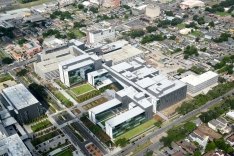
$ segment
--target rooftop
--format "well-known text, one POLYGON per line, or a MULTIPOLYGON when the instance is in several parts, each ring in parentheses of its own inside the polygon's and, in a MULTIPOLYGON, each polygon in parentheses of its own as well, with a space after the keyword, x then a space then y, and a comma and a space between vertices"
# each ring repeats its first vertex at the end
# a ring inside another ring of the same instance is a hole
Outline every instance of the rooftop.
POLYGON ((5 96, 9 102, 10 101, 13 106, 18 110, 22 109, 31 105, 33 105, 39 103, 39 102, 28 90, 23 84, 17 84, 17 85, 3 89, 4 98, 5 96))
POLYGON ((127 45, 125 46, 120 49, 110 53, 106 54, 102 56, 103 58, 103 60, 108 61, 112 60, 114 62, 118 62, 124 60, 128 58, 130 58, 139 54, 141 54, 144 52, 130 45, 127 45))
POLYGON ((31 154, 18 135, 19 134, 15 134, 13 135, 12 135, 8 137, 4 138, 0 140, 0 148, 1 154, 5 154, 11 156, 11 155, 14 156, 31 156, 31 154), (2 153, 3 152, 5 153, 2 153))
POLYGON ((98 114, 104 111, 116 106, 121 104, 121 102, 120 101, 116 99, 112 99, 112 100, 106 102, 91 109, 89 111, 95 114, 98 114))
POLYGON ((196 86, 209 80, 213 78, 218 76, 218 74, 214 72, 210 71, 207 72, 202 74, 198 76, 194 75, 189 75, 181 79, 181 81, 187 83, 191 85, 196 86))
POLYGON ((110 127, 114 127, 130 119, 139 115, 144 112, 144 110, 138 106, 136 107, 135 107, 115 117, 107 121, 106 120, 106 125, 107 123, 110 127))

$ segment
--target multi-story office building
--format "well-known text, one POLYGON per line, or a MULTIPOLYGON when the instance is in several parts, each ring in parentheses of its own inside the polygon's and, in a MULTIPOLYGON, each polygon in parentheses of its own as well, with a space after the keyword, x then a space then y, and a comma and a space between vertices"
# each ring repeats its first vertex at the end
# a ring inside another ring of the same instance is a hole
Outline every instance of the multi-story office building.
POLYGON ((138 91, 132 87, 128 87, 124 89, 117 92, 116 93, 115 98, 89 110, 89 117, 91 121, 105 129, 106 132, 112 139, 120 135, 130 129, 137 126, 138 125, 151 118, 152 118, 153 114, 152 110, 153 104, 151 103, 149 98, 143 93, 138 91))
POLYGON ((108 72, 108 71, 104 69, 102 69, 88 73, 88 82, 92 85, 98 89, 99 89, 108 85, 112 84, 113 82, 111 76, 108 72))
POLYGON ((122 114, 115 117, 111 119, 106 122, 105 123, 106 133, 112 138, 116 137, 137 126, 144 122, 146 120, 145 111, 141 108, 138 106, 135 107, 127 111, 122 113, 122 114))
POLYGON ((95 55, 92 55, 84 54, 62 62, 59 65, 60 80, 67 86, 69 87, 76 84, 86 80, 88 80, 87 74, 96 70, 97 70, 101 69, 102 63, 101 59, 95 55))
POLYGON ((8 105, 6 105, 6 107, 12 115, 13 116, 20 122, 23 123, 30 121, 42 115, 43 112, 42 107, 40 103, 27 89, 23 84, 17 84, 17 85, 3 89, 2 92, 2 94, 5 100, 7 101, 8 105))
POLYGON ((197 94, 202 92, 205 89, 212 86, 216 85, 218 82, 218 74, 211 71, 209 71, 200 75, 192 75, 192 74, 185 77, 181 79, 181 81, 187 84, 188 92, 192 95, 197 95, 197 94))
POLYGON ((69 46, 68 44, 64 44, 53 48, 45 49, 39 56, 39 58, 40 62, 38 62, 34 63, 34 70, 37 75, 46 80, 48 80, 55 79, 59 77, 59 69, 58 64, 63 61, 66 60, 73 58, 76 56, 82 55, 84 52, 80 49, 75 46, 69 46))
POLYGON ((186 84, 180 81, 176 80, 175 81, 169 80, 164 76, 160 74, 159 75, 159 71, 152 67, 148 65, 145 65, 145 61, 140 58, 136 58, 129 62, 123 62, 119 64, 115 65, 111 67, 107 67, 106 65, 103 65, 106 70, 115 78, 128 86, 132 86, 138 90, 139 90, 143 92, 152 98, 154 102, 156 98, 157 103, 157 107, 156 108, 154 104, 154 112, 159 111, 172 105, 180 101, 186 97, 187 88, 186 84))
POLYGON ((90 44, 96 44, 104 41, 108 39, 108 40, 112 40, 115 39, 116 33, 115 34, 115 29, 111 27, 107 29, 106 29, 90 30, 87 35, 87 42, 90 44))

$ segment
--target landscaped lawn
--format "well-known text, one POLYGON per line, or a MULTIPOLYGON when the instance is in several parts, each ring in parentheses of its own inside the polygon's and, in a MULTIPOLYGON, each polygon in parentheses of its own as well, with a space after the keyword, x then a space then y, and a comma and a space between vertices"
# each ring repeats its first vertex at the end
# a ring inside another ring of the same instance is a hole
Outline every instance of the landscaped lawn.
POLYGON ((0 77, 0 83, 5 81, 12 80, 14 79, 8 74, 1 74, 0 77))
POLYGON ((192 35, 196 37, 199 37, 203 35, 202 32, 198 31, 195 31, 191 32, 192 35))
POLYGON ((121 135, 116 138, 116 140, 120 139, 121 138, 126 138, 127 140, 130 139, 135 136, 143 132, 152 127, 153 127, 156 122, 155 119, 150 119, 152 120, 147 121, 144 123, 132 129, 121 135))
POLYGON ((58 131, 54 131, 52 132, 51 132, 47 134, 40 137, 36 138, 31 141, 31 143, 35 146, 41 143, 54 137, 58 135, 59 135, 58 131))
POLYGON ((73 156, 72 151, 69 147, 68 149, 67 149, 56 154, 53 156, 73 156))
POLYGON ((83 106, 84 109, 87 110, 88 110, 101 104, 108 101, 106 98, 102 97, 94 101, 83 106))
POLYGON ((94 90, 94 88, 89 84, 86 84, 76 87, 70 89, 77 95, 79 95, 85 93, 89 91, 94 90))
POLYGON ((183 23, 179 24, 177 26, 178 29, 182 29, 185 28, 185 24, 183 23))
POLYGON ((66 98, 63 94, 58 91, 55 91, 54 94, 55 95, 57 99, 59 99, 62 103, 63 104, 67 107, 69 107, 73 106, 72 102, 66 98))
POLYGON ((217 12, 216 14, 220 16, 229 16, 231 14, 227 12, 217 12))
POLYGON ((73 29, 72 31, 76 36, 77 38, 81 38, 85 36, 85 34, 78 29, 73 29))
POLYGON ((39 131, 46 128, 51 126, 52 125, 50 121, 47 119, 43 121, 41 121, 39 122, 34 125, 31 126, 32 131, 35 132, 39 131))

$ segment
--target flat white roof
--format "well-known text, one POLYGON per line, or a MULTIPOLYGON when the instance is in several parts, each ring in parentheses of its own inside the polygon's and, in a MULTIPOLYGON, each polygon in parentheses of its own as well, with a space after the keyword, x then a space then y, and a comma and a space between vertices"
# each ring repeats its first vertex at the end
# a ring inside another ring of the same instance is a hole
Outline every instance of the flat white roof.
POLYGON ((23 142, 18 135, 19 134, 16 134, 9 136, 0 140, 0 151, 5 151, 8 155, 19 156, 31 156, 31 154, 23 142))
POLYGON ((140 78, 143 78, 147 76, 155 73, 159 71, 158 70, 150 66, 144 66, 144 67, 134 71, 133 70, 133 74, 137 75, 139 79, 140 78))
POLYGON ((234 119, 234 111, 231 111, 226 114, 228 117, 229 117, 234 119))
POLYGON ((35 64, 37 67, 38 68, 45 73, 48 72, 53 71, 59 69, 59 68, 58 64, 63 61, 67 59, 74 58, 74 56, 69 54, 67 55, 65 55, 65 56, 52 59, 36 63, 35 64))
POLYGON ((145 89, 146 88, 156 83, 152 78, 148 77, 145 78, 138 81, 136 81, 136 84, 145 89))
POLYGON ((99 69, 101 70, 97 70, 89 73, 87 74, 90 75, 94 77, 97 76, 101 75, 108 72, 106 69, 99 69))
POLYGON ((93 113, 94 114, 98 114, 104 111, 116 106, 121 104, 121 102, 120 101, 116 99, 112 99, 112 100, 106 102, 102 104, 90 109, 89 111, 93 113))
POLYGON ((117 92, 116 94, 117 94, 122 97, 128 95, 126 96, 133 97, 137 94, 139 93, 136 89, 131 86, 130 87, 124 88, 124 89, 117 92))
POLYGON ((29 106, 32 105, 39 103, 39 102, 28 90, 23 84, 17 84, 17 85, 3 89, 3 93, 5 97, 6 96, 8 101, 10 101, 13 106, 18 110, 29 106))
POLYGON ((84 60, 90 58, 90 56, 91 55, 85 54, 83 55, 82 55, 72 58, 68 60, 66 60, 60 63, 59 65, 62 66, 69 66, 70 64, 74 64, 81 61, 82 60, 84 60))
POLYGON ((120 63, 111 67, 112 69, 119 73, 125 70, 127 70, 133 67, 132 65, 126 62, 121 62, 123 63, 120 63))
POLYGON ((106 120, 106 125, 107 123, 110 127, 114 127, 130 119, 139 115, 144 112, 144 110, 138 106, 136 107, 135 107, 115 117, 107 121, 106 120))
POLYGON ((132 57, 143 53, 143 51, 141 51, 141 50, 134 47, 130 45, 125 45, 127 46, 124 46, 120 49, 110 53, 103 55, 103 59, 106 61, 108 61, 112 60, 114 62, 119 62, 121 61, 132 57))
POLYGON ((180 80, 185 83, 187 83, 193 86, 196 86, 205 82, 213 78, 218 76, 218 74, 214 72, 210 71, 207 72, 202 74, 197 76, 198 75, 189 75, 181 79, 180 80))
POLYGON ((67 68, 64 66, 65 67, 64 70, 65 71, 70 71, 83 67, 93 64, 95 62, 93 60, 89 59, 90 60, 86 60, 82 62, 80 62, 78 63, 77 61, 77 64, 70 65, 70 67, 68 64, 67 68))

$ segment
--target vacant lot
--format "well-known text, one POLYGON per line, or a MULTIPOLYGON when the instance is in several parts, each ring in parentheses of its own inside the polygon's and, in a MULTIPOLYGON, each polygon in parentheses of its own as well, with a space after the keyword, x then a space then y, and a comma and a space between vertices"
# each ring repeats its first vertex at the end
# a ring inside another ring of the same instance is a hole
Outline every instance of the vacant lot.
POLYGON ((92 90, 94 90, 94 88, 89 84, 84 84, 82 85, 77 87, 71 88, 71 91, 77 95, 79 95, 83 94, 92 90))

